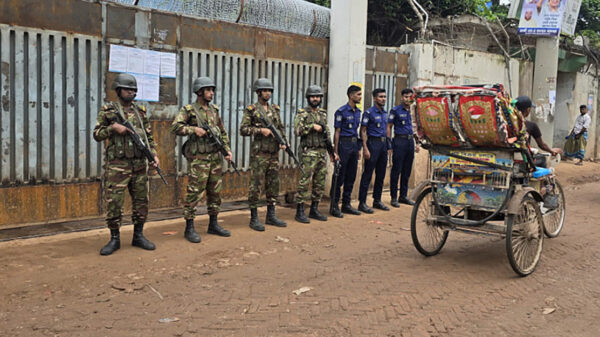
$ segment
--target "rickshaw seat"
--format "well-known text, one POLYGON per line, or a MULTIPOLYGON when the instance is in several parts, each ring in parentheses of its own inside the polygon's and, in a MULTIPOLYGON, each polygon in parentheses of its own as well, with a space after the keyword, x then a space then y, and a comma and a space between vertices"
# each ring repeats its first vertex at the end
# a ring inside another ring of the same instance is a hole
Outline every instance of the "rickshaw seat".
POLYGON ((533 178, 540 178, 552 174, 552 169, 539 167, 536 167, 536 170, 532 173, 533 178))

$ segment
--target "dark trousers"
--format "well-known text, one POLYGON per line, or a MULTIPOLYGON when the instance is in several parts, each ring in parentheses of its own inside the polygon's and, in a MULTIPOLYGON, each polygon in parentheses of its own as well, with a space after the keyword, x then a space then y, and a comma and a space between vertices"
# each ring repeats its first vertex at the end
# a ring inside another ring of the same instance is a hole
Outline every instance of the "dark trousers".
POLYGON ((406 197, 408 190, 408 184, 412 169, 412 165, 414 160, 414 143, 413 139, 395 138, 393 140, 393 153, 392 162, 393 160, 390 179, 390 190, 392 199, 397 199, 398 195, 398 181, 400 177, 400 197, 406 197))
POLYGON ((343 185, 342 204, 350 204, 353 187, 356 177, 358 161, 359 146, 358 142, 350 142, 340 141, 338 145, 338 154, 340 158, 341 166, 335 193, 335 198, 334 203, 337 204, 340 198, 340 192, 343 185))
POLYGON ((361 177, 359 195, 359 202, 366 202, 367 194, 373 173, 375 170, 375 181, 373 191, 373 197, 374 201, 380 201, 381 197, 386 170, 387 160, 387 142, 373 141, 368 140, 367 144, 370 154, 370 158, 364 162, 363 172, 361 177))

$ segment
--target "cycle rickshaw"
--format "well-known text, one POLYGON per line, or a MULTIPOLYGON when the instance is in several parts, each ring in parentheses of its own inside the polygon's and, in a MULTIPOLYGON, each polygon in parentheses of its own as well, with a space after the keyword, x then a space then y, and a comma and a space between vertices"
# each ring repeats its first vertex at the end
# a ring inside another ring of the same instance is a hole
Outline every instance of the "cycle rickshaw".
POLYGON ((519 276, 526 276, 532 273, 539 262, 543 245, 544 234, 551 238, 558 236, 562 229, 565 218, 565 200, 562 188, 554 172, 549 155, 535 154, 528 146, 524 117, 514 108, 502 85, 490 85, 460 86, 427 86, 415 88, 416 101, 414 105, 418 140, 429 152, 428 179, 420 183, 412 194, 415 201, 411 219, 411 236, 416 249, 426 257, 438 254, 446 242, 450 231, 505 236, 506 250, 511 267, 519 276))

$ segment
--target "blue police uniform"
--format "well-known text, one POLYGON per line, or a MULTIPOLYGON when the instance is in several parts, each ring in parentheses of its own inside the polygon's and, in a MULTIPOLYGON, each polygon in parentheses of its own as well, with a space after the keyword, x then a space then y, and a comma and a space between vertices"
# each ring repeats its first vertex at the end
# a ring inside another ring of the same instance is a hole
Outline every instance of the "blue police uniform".
POLYGON ((357 106, 354 110, 348 103, 338 109, 335 113, 334 129, 340 129, 340 134, 338 146, 338 154, 340 158, 341 166, 335 193, 335 200, 332 202, 336 204, 339 203, 341 187, 343 186, 342 204, 350 204, 352 190, 355 181, 358 162, 358 155, 361 148, 357 130, 360 124, 360 117, 361 111, 357 106))
POLYGON ((411 173, 414 157, 414 152, 415 148, 413 136, 412 120, 410 112, 402 104, 393 108, 390 113, 389 120, 389 124, 393 124, 394 136, 392 144, 393 151, 391 175, 390 180, 390 191, 392 199, 397 199, 398 195, 398 181, 400 177, 400 198, 406 198, 408 190, 408 183, 411 173))
POLYGON ((381 201, 381 197, 386 170, 388 145, 386 136, 387 134, 387 124, 388 120, 386 110, 379 110, 375 105, 366 111, 363 116, 361 125, 367 127, 367 146, 370 153, 370 158, 365 162, 361 179, 359 193, 359 201, 365 203, 368 190, 374 170, 375 170, 375 180, 373 192, 373 197, 374 201, 381 201))

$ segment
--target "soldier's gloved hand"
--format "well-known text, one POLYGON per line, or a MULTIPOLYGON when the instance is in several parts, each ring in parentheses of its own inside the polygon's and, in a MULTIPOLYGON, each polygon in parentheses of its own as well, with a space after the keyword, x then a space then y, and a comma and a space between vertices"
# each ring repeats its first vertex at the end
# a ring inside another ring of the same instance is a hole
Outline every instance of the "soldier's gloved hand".
POLYGON ((113 131, 120 135, 122 135, 128 132, 133 133, 133 131, 122 125, 118 123, 114 123, 110 125, 113 131))
POLYGON ((263 136, 266 137, 270 136, 272 134, 270 129, 266 128, 261 128, 260 131, 263 136))
POLYGON ((194 128, 195 133, 198 137, 202 137, 206 134, 206 130, 203 130, 205 129, 199 127, 195 127, 195 130, 194 128))
POLYGON ((225 156, 225 160, 230 161, 232 160, 232 153, 233 152, 229 151, 227 152, 227 156, 225 156))
POLYGON ((317 132, 322 132, 323 128, 322 126, 318 124, 314 124, 313 127, 313 129, 317 132))

